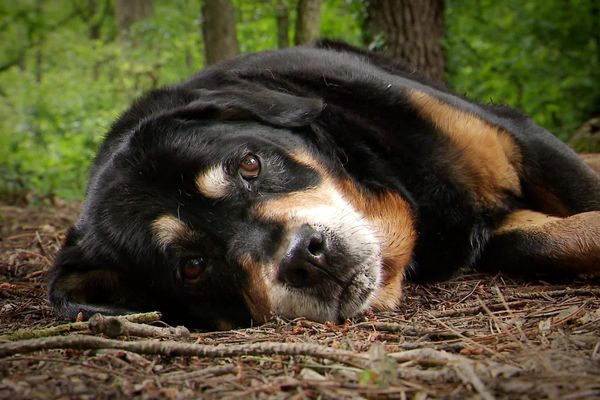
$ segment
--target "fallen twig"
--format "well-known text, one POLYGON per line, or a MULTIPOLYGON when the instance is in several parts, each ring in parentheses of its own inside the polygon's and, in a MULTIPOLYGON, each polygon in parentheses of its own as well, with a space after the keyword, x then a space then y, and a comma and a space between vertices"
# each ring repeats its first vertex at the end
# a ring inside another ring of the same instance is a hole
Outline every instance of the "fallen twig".
POLYGON ((405 380, 415 380, 421 382, 443 382, 447 383, 452 382, 459 380, 454 370, 446 368, 447 369, 428 369, 422 370, 413 368, 409 368, 399 367, 397 370, 397 374, 398 378, 405 380))
POLYGON ((235 365, 227 364, 229 365, 221 365, 213 367, 209 367, 202 369, 189 372, 181 372, 179 371, 171 373, 164 374, 159 376, 159 379, 163 382, 168 382, 172 383, 183 382, 190 380, 204 379, 210 377, 219 376, 235 372, 237 368, 235 365))
POLYGON ((434 316, 431 316, 434 321, 454 333, 461 338, 464 342, 469 343, 475 347, 483 351, 496 356, 500 356, 499 354, 486 346, 464 335, 448 324, 439 319, 434 316))
POLYGON ((28 357, 26 356, 18 356, 10 360, 13 361, 20 361, 25 360, 34 362, 51 363, 68 364, 77 366, 83 368, 90 369, 105 373, 109 375, 117 375, 124 378, 130 378, 132 377, 131 373, 127 374, 117 370, 113 369, 106 368, 101 366, 92 364, 91 362, 85 361, 69 360, 61 358, 35 357, 37 356, 28 357))
POLYGON ((90 330, 94 333, 102 333, 111 338, 115 338, 119 336, 157 337, 176 337, 183 338, 191 336, 189 331, 185 326, 171 327, 159 327, 128 321, 127 319, 118 317, 106 317, 100 314, 96 314, 88 321, 90 330))
MULTIPOLYGON (((471 306, 464 306, 460 308, 435 311, 431 311, 430 314, 431 316, 439 318, 456 317, 466 315, 471 315, 483 312, 485 311, 480 302, 476 302, 478 303, 471 306)), ((513 307, 518 307, 527 303, 523 301, 514 301, 509 303, 494 304, 486 305, 490 311, 497 311, 504 310, 507 304, 513 307)))
MULTIPOLYGON (((488 371, 492 369, 502 374, 509 376, 513 375, 519 371, 519 369, 508 365, 502 365, 492 361, 488 361, 484 363, 474 361, 466 357, 449 353, 444 351, 423 348, 421 349, 410 350, 387 354, 400 363, 409 361, 418 363, 422 365, 439 365, 450 366, 456 374, 465 384, 470 384, 479 394, 484 399, 493 399, 494 397, 489 391, 481 379, 482 366, 484 371, 488 371), (485 364, 488 364, 486 368, 485 364)), ((455 379, 453 374, 448 370, 444 370, 440 376, 446 379, 451 380, 455 379)), ((422 373, 428 371, 419 371, 422 373)), ((431 378, 435 378, 434 374, 431 378)))
POLYGON ((463 356, 452 354, 442 350, 436 350, 428 348, 418 348, 420 349, 415 349, 392 353, 388 353, 388 356, 394 359, 398 362, 404 362, 411 361, 427 365, 444 365, 453 362, 463 362, 469 359, 463 356))
POLYGON ((495 398, 489 391, 485 385, 479 377, 473 367, 472 362, 464 362, 458 364, 454 366, 454 368, 461 379, 463 383, 472 385, 474 389, 478 392, 482 399, 488 400, 492 400, 495 398))
POLYGON ((430 329, 420 329, 416 328, 409 323, 405 324, 382 322, 361 322, 354 325, 352 327, 371 328, 380 331, 396 333, 408 336, 422 336, 440 338, 448 338, 452 339, 460 336, 452 332, 430 329))
POLYGON ((193 356, 213 358, 231 357, 253 355, 257 356, 268 355, 309 356, 335 361, 349 365, 361 367, 362 362, 368 360, 366 355, 349 351, 334 349, 320 345, 300 343, 276 343, 268 342, 227 346, 219 345, 215 346, 169 341, 144 340, 131 342, 86 335, 72 335, 33 339, 0 344, 0 357, 5 357, 16 354, 25 353, 41 350, 65 348, 86 350, 95 349, 117 349, 131 351, 135 353, 170 356, 193 356))
MULTIPOLYGON (((12 334, 0 336, 0 342, 5 341, 14 341, 38 338, 53 336, 76 331, 85 331, 90 329, 89 322, 74 322, 47 328, 33 329, 23 329, 15 331, 12 334)), ((159 312, 149 312, 147 313, 132 314, 115 317, 117 318, 136 323, 148 323, 160 320, 162 316, 159 312)))
POLYGON ((569 295, 591 295, 600 296, 600 289, 596 288, 565 288, 567 289, 543 291, 545 290, 530 292, 524 292, 514 293, 506 297, 509 299, 515 298, 524 299, 537 299, 547 297, 555 297, 569 295))

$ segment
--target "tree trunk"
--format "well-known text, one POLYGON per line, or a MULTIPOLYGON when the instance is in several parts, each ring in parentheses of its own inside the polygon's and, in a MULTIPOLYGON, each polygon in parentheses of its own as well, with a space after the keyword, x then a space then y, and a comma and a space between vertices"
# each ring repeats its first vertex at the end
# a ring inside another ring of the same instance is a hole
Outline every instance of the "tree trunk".
POLYGON ((289 10, 284 0, 275 0, 275 4, 274 6, 277 28, 277 42, 280 49, 289 47, 289 10))
POLYGON ((153 15, 154 9, 153 4, 153 0, 116 0, 115 5, 115 14, 119 33, 122 38, 128 38, 131 26, 135 23, 153 15))
POLYGON ((444 82, 444 57, 441 44, 443 33, 443 0, 369 0, 367 7, 367 28, 370 38, 371 44, 376 44, 383 38, 383 49, 389 55, 403 60, 416 70, 431 79, 444 82))
POLYGON ((234 9, 229 0, 204 0, 202 8, 202 32, 204 41, 205 61, 207 66, 239 54, 239 46, 236 33, 236 23, 234 9))
POLYGON ((321 0, 299 0, 297 8, 296 33, 295 38, 295 44, 298 45, 312 41, 319 38, 320 34, 320 12, 321 0))

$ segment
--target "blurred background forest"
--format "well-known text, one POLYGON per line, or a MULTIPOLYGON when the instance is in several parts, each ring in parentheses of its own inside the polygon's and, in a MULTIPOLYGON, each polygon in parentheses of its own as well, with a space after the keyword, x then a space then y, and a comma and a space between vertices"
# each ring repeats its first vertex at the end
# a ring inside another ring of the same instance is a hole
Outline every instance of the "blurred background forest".
POLYGON ((537 122, 582 151, 598 151, 592 141, 578 141, 572 137, 579 126, 600 116, 600 2, 596 0, 298 0, 45 0, 0 0, 0 197, 14 201, 34 202, 77 199, 83 194, 89 165, 97 147, 113 121, 135 97, 154 87, 179 82, 203 66, 233 54, 290 46, 320 37, 340 39, 402 58, 434 79, 441 79, 453 90, 483 102, 505 103, 525 111, 537 122))

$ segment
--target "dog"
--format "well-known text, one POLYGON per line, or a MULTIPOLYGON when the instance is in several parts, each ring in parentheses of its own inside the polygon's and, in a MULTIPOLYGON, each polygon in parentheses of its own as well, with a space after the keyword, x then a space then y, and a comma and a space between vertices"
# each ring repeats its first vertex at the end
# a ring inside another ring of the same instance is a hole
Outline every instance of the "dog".
POLYGON ((58 314, 72 319, 78 314, 117 314, 149 310, 161 310, 165 319, 195 327, 224 329, 262 323, 274 316, 340 322, 371 310, 392 310, 399 304, 405 277, 419 282, 446 279, 460 267, 558 277, 600 273, 600 177, 563 143, 519 112, 504 106, 479 104, 447 91, 442 85, 426 81, 399 62, 338 42, 325 41, 307 46, 245 55, 206 68, 181 84, 154 90, 136 101, 111 127, 91 168, 85 203, 49 274, 49 300, 58 314))

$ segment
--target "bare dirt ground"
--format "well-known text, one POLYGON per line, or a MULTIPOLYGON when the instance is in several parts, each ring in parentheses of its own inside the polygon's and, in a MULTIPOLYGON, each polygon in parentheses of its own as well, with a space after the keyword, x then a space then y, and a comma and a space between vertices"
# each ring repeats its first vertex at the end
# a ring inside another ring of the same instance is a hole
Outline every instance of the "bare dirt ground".
POLYGON ((53 316, 46 299, 45 275, 69 225, 77 214, 77 205, 64 205, 47 208, 26 208, 0 204, 0 336, 0 399, 137 398, 147 399, 230 398, 321 398, 325 399, 362 398, 554 398, 577 399, 600 398, 600 280, 563 283, 527 282, 500 275, 492 276, 465 272, 448 282, 423 286, 407 284, 402 306, 396 312, 370 315, 341 325, 319 324, 304 320, 285 321, 277 320, 259 327, 221 332, 192 332, 188 338, 159 338, 119 337, 116 342, 85 330, 69 333, 42 345, 45 349, 31 352, 24 350, 23 341, 10 341, 7 336, 19 329, 37 329, 65 324, 53 316), (57 342, 66 340, 100 342, 99 347, 79 342, 58 350, 57 342), (13 355, 15 346, 21 346, 21 352, 13 355))

